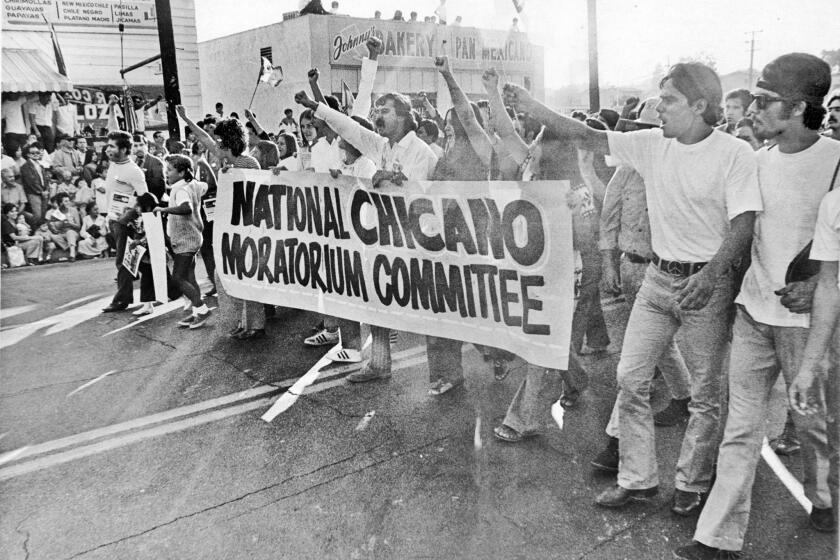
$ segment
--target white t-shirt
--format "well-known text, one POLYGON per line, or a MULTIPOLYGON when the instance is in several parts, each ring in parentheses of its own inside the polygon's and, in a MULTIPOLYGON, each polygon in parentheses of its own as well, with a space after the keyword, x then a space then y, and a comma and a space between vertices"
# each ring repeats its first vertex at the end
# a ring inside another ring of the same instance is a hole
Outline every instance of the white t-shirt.
POLYGON ((105 181, 107 207, 105 209, 109 220, 118 220, 127 208, 133 208, 135 201, 135 193, 142 194, 148 192, 144 173, 131 159, 118 163, 112 161, 108 169, 105 181))
POLYGON ((342 162, 340 169, 343 175, 361 178, 371 179, 376 172, 376 165, 368 158, 362 155, 351 165, 347 165, 342 162))
POLYGON ((26 102, 22 96, 15 100, 2 100, 2 119, 6 121, 6 132, 16 134, 27 134, 28 132, 25 125, 23 113, 23 108, 26 102))
POLYGON ((316 173, 328 173, 330 169, 340 169, 341 163, 338 137, 334 138, 332 143, 328 142, 326 138, 322 137, 311 147, 311 164, 316 173))
POLYGON ((438 159, 427 144, 418 138, 412 130, 392 147, 388 139, 363 127, 344 114, 334 110, 321 102, 314 115, 323 120, 342 138, 358 149, 361 153, 372 160, 380 170, 403 173, 408 179, 417 181, 428 180, 434 170, 438 159))
POLYGON ((609 149, 614 161, 624 163, 636 169, 645 181, 651 228, 651 242, 654 251, 661 259, 684 262, 708 262, 715 256, 730 228, 730 220, 745 212, 763 210, 761 195, 758 185, 756 155, 746 142, 715 130, 705 139, 694 144, 683 144, 672 138, 665 138, 660 128, 626 133, 608 132, 609 149))
MULTIPOLYGON (((819 208, 817 222, 812 247, 810 253, 810 258, 820 261, 840 261, 840 189, 836 185, 834 190, 824 196, 819 208)), ((838 276, 838 289, 840 289, 840 270, 838 276)))
POLYGON ((756 321, 775 326, 808 328, 810 315, 792 313, 783 306, 774 291, 782 288, 789 263, 812 239, 820 202, 829 189, 834 171, 840 159, 840 143, 821 137, 816 143, 807 149, 793 154, 783 153, 776 147, 757 151, 759 182, 764 208, 756 217, 750 267, 746 273, 736 303, 742 304, 756 321))
POLYGON ((77 118, 77 109, 75 104, 68 103, 65 105, 59 107, 56 111, 56 127, 59 131, 69 135, 75 135, 78 129, 77 118))

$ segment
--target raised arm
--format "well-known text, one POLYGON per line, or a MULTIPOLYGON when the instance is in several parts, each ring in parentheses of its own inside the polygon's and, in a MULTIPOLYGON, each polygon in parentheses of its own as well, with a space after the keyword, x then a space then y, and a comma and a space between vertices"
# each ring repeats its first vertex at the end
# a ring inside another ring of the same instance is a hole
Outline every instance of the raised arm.
POLYGON ((429 100, 424 93, 422 95, 422 100, 425 108, 430 117, 438 126, 441 131, 443 131, 445 127, 445 124, 443 119, 429 100))
POLYGON ((499 76, 494 68, 489 68, 482 76, 482 82, 488 95, 490 106, 490 120, 501 141, 502 145, 517 165, 521 165, 526 159, 528 154, 528 146, 516 132, 514 125, 508 114, 498 88, 499 76))
POLYGON ((258 136, 265 132, 263 128, 262 128, 254 115, 249 109, 245 109, 245 114, 247 119, 251 124, 254 128, 255 132, 258 136))
POLYGON ((594 163, 594 153, 590 151, 578 148, 578 165, 584 182, 590 190, 596 202, 596 208, 601 208, 603 205, 607 188, 595 172, 594 163))
POLYGON ((486 166, 491 165, 493 147, 489 137, 477 120, 469 101, 458 84, 451 71, 448 57, 444 56, 435 58, 435 64, 446 82, 448 87, 455 111, 464 129, 473 148, 486 166))
POLYGON ((308 75, 308 79, 313 93, 313 96, 316 102, 326 104, 325 98, 319 86, 318 82, 319 76, 319 72, 317 68, 309 69, 308 75))
POLYGON ((355 147, 364 155, 376 162, 380 159, 382 150, 387 140, 375 132, 368 130, 346 115, 332 109, 325 104, 316 102, 309 98, 303 90, 295 94, 295 101, 306 108, 314 110, 317 118, 324 120, 327 124, 336 134, 355 147))
POLYGON ((375 78, 378 67, 378 56, 382 49, 382 42, 378 37, 372 36, 365 42, 368 49, 369 56, 362 59, 362 63, 358 91, 354 101, 351 116, 360 116, 368 119, 371 107, 371 100, 375 78))
POLYGON ((535 119, 544 125, 555 134, 561 138, 574 143, 577 147, 597 153, 608 154, 609 148, 606 132, 594 129, 575 119, 563 116, 555 112, 533 98, 527 90, 517 85, 508 83, 504 87, 505 99, 519 109, 530 114, 535 119))
POLYGON ((220 150, 215 140, 204 130, 200 127, 187 116, 185 108, 181 105, 176 105, 176 112, 180 118, 184 121, 193 133, 198 141, 210 152, 214 154, 220 160, 224 159, 224 155, 220 150))

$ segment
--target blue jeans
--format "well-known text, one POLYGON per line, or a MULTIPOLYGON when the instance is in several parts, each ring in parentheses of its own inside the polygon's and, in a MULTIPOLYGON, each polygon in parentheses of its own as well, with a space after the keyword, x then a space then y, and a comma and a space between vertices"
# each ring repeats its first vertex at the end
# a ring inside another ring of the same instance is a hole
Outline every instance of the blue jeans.
POLYGON ((655 367, 679 330, 686 341, 680 348, 690 375, 691 391, 690 415, 676 469, 675 488, 685 491, 704 492, 708 490, 712 474, 712 465, 717 448, 721 393, 720 388, 721 373, 733 299, 733 285, 729 272, 720 276, 706 305, 700 310, 681 310, 675 300, 680 291, 675 285, 683 278, 670 275, 650 264, 638 294, 628 322, 617 372, 619 421, 621 434, 619 447, 620 457, 618 484, 625 489, 644 489, 659 485, 653 416, 650 404, 650 389, 655 367))
MULTIPOLYGON (((718 460, 718 476, 697 524, 695 540, 712 547, 728 550, 741 550, 750 514, 752 489, 766 428, 766 415, 772 390, 781 370, 788 385, 799 370, 809 329, 795 327, 778 327, 757 322, 739 305, 734 326, 729 376, 729 403, 727 420, 718 460)), ((832 501, 829 486, 829 443, 827 439, 825 415, 805 416, 792 411, 791 416, 801 441, 805 496, 818 508, 831 507, 832 501)))
MULTIPOLYGON (((690 383, 688 369, 676 342, 672 340, 657 364, 669 389, 673 399, 685 399, 690 397, 690 383)), ((641 287, 648 265, 643 263, 632 263, 623 255, 620 266, 620 273, 622 289, 627 305, 632 309, 635 302, 636 296, 641 287)), ((615 403, 606 430, 607 435, 611 437, 620 438, 620 430, 618 420, 618 407, 615 403)))

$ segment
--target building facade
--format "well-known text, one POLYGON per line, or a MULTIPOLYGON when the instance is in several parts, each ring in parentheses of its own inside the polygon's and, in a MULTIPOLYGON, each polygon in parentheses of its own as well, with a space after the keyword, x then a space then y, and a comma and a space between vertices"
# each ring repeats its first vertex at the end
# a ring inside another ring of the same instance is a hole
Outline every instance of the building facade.
POLYGON ((293 107, 293 94, 303 89, 309 91, 307 72, 313 67, 319 69, 321 90, 326 94, 331 93, 343 102, 343 82, 355 96, 357 92, 362 57, 367 56, 365 42, 372 34, 381 37, 384 47, 374 85, 374 95, 395 91, 407 94, 418 104, 421 91, 436 100, 439 111, 451 105, 445 84, 434 67, 434 57, 444 54, 450 57, 454 73, 464 91, 474 100, 486 97, 481 81, 482 72, 493 65, 502 74, 504 79, 528 87, 542 100, 544 89, 543 49, 528 42, 526 34, 474 28, 359 18, 337 15, 308 15, 200 43, 199 52, 202 97, 207 105, 201 113, 210 113, 216 101, 224 103, 226 110, 242 113, 251 98, 259 75, 261 56, 269 58, 273 65, 283 67, 284 79, 276 88, 261 83, 257 88, 252 108, 262 125, 271 131, 275 131, 286 107, 293 107))
MULTIPOLYGON (((120 70, 160 53, 155 3, 147 1, 105 0, 3 0, 2 45, 4 62, 22 54, 50 64, 53 70, 57 68, 48 22, 53 24, 66 67, 68 77, 73 86, 72 101, 76 103, 81 128, 89 124, 95 131, 106 124, 107 95, 122 92, 123 84, 120 70), (119 32, 120 23, 125 31, 119 32)), ((194 0, 170 0, 181 97, 182 102, 188 110, 198 112, 202 106, 195 22, 194 0)), ((130 92, 151 101, 163 93, 163 80, 159 60, 127 73, 125 77, 130 92)), ((35 92, 47 87, 34 76, 14 75, 15 69, 4 64, 2 75, 2 91, 18 91, 35 92)), ((148 124, 165 128, 165 110, 148 112, 148 124)))

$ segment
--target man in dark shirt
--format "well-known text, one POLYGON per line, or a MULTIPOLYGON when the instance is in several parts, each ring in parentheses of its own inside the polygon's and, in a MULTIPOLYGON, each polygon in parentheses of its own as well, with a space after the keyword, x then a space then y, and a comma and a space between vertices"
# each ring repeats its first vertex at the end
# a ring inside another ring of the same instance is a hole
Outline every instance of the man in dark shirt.
POLYGON ((21 179, 30 207, 32 214, 38 219, 43 218, 46 210, 45 198, 49 191, 49 186, 45 171, 39 162, 42 156, 43 148, 40 143, 36 142, 25 148, 26 161, 21 167, 21 179))
POLYGON ((160 159, 148 152, 147 139, 143 134, 134 134, 132 152, 135 157, 135 161, 137 165, 144 173, 148 190, 160 200, 165 192, 164 164, 160 159))

